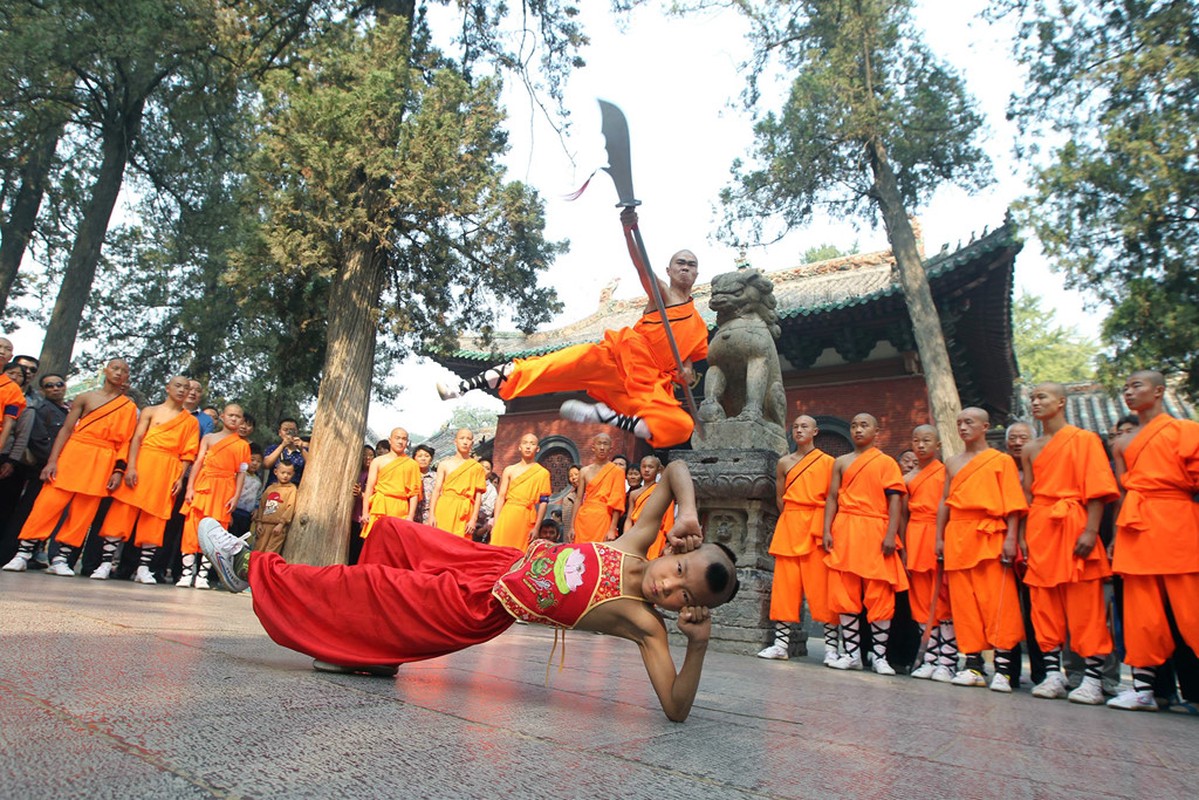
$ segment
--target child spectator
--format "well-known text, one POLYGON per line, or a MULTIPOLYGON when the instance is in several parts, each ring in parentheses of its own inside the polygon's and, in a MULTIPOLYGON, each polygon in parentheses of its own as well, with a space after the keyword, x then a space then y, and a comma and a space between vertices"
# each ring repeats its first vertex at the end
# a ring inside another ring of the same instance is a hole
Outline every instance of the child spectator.
MULTIPOLYGON (((241 536, 250 530, 254 511, 258 508, 260 497, 262 493, 263 483, 260 473, 263 460, 262 449, 258 444, 250 443, 250 455, 246 475, 238 502, 233 512, 230 532, 237 536, 241 536)), ((242 430, 246 429, 243 422, 242 430)), ((254 429, 251 423, 250 430, 254 429)))
POLYGON ((282 461, 274 469, 275 483, 269 486, 254 517, 255 522, 254 529, 255 534, 254 549, 261 552, 281 553, 295 509, 296 501, 296 486, 292 483, 295 473, 294 466, 282 461))
POLYGON ((548 541, 554 543, 559 543, 561 539, 561 524, 552 518, 543 519, 536 538, 548 541))

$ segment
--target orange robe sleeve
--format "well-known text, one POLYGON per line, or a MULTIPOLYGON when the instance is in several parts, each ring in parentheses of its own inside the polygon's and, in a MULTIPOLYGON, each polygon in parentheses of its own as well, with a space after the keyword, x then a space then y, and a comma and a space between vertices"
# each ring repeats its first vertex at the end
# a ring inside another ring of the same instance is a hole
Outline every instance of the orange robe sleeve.
POLYGON ((15 419, 26 409, 26 399, 20 387, 6 375, 0 373, 0 408, 3 416, 15 419))
POLYGON ((486 474, 481 464, 473 459, 467 459, 445 477, 434 513, 437 527, 458 536, 465 536, 476 496, 486 489, 486 474))
POLYGON ((126 459, 130 441, 136 428, 138 411, 134 402, 125 396, 119 396, 86 414, 79 421, 59 456, 59 472, 54 484, 60 490, 94 496, 108 496, 107 484, 119 459, 126 459))
POLYGON ((379 469, 369 510, 369 521, 361 534, 361 538, 366 538, 377 519, 385 516, 406 519, 412 503, 420 501, 422 494, 422 477, 419 466, 411 457, 402 454, 379 469))
POLYGON ((615 464, 610 462, 587 484, 586 493, 576 512, 574 520, 574 534, 576 542, 603 542, 611 526, 612 513, 624 511, 626 498, 625 491, 625 471, 615 464))
MULTIPOLYGON (((675 511, 673 503, 666 511, 660 524, 657 536, 647 551, 646 558, 650 561, 660 556, 665 548, 666 542, 666 535, 673 526, 675 519, 675 511)), ((629 520, 635 525, 647 502, 660 485, 659 483, 654 483, 638 494, 629 513, 629 520)))
POLYGON ((870 448, 858 456, 844 472, 838 496, 838 510, 832 524, 833 549, 825 558, 826 566, 844 572, 851 572, 863 578, 887 581, 899 592, 908 589, 907 575, 897 550, 889 556, 883 556, 882 547, 889 521, 889 492, 906 493, 907 489, 897 462, 875 448, 870 448))
POLYGON ((149 428, 143 438, 136 466, 138 477, 137 487, 130 488, 123 482, 113 494, 114 498, 159 519, 170 519, 175 498, 170 491, 183 473, 183 461, 194 461, 198 451, 199 425, 195 417, 183 410, 169 421, 149 428))
POLYGON ((231 434, 210 446, 194 483, 194 498, 187 513, 199 511, 202 516, 212 517, 227 527, 231 520, 231 511, 226 511, 224 507, 231 497, 235 497, 237 478, 249 461, 250 455, 248 443, 237 434, 231 434))
MULTIPOLYGON (((683 303, 666 307, 667 317, 682 360, 698 361, 706 358, 708 350, 708 332, 707 325, 695 307, 693 298, 683 303)), ((632 328, 646 339, 655 358, 656 365, 661 371, 669 373, 676 369, 672 352, 661 321, 661 315, 655 310, 644 314, 632 328)))
POLYGON ((924 572, 936 570, 935 540, 937 511, 944 492, 945 470, 944 464, 938 460, 921 469, 908 484, 909 499, 908 503, 909 517, 905 534, 905 544, 908 570, 914 572, 924 572))
POLYGON ((529 536, 537 517, 537 508, 540 502, 547 501, 551 491, 551 481, 549 471, 539 464, 533 464, 509 481, 505 501, 493 525, 490 544, 524 549, 528 545, 529 536))
POLYGON ((1050 587, 1064 583, 1103 578, 1111 574, 1105 548, 1099 540, 1086 559, 1076 558, 1073 553, 1076 540, 1085 528, 1087 517, 1086 504, 1095 499, 1107 503, 1118 499, 1118 488, 1101 442, 1096 434, 1068 425, 1051 437, 1032 463, 1032 501, 1026 522, 1026 538, 1028 550, 1026 585, 1050 587))
POLYGON ((813 552, 823 534, 823 518, 834 462, 833 458, 819 449, 814 449, 796 463, 785 476, 784 507, 776 525, 769 549, 770 555, 797 557, 813 552))
POLYGON ((1140 429, 1126 447, 1124 454, 1126 470, 1121 479, 1126 492, 1118 519, 1113 568, 1116 573, 1144 575, 1182 574, 1199 572, 1199 504, 1193 500, 1199 489, 1199 423, 1175 419, 1162 414, 1140 429))
POLYGON ((949 511, 949 519, 945 529, 944 564, 946 570, 969 569, 984 560, 1000 558, 1007 529, 1006 518, 1010 513, 1025 513, 1028 507, 1014 461, 1008 455, 992 449, 976 455, 953 478, 946 501, 949 511))

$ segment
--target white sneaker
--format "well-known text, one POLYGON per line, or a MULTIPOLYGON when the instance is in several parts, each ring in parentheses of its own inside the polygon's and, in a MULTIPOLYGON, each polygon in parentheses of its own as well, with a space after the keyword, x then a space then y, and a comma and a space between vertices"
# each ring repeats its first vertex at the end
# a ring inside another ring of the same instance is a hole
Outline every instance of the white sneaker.
MULTIPOLYGON (((244 540, 234 536, 222 527, 216 519, 205 518, 198 525, 197 534, 200 545, 204 553, 212 563, 222 584, 232 593, 238 593, 249 588, 246 572, 248 568, 248 547, 244 540)), ((206 579, 204 588, 208 587, 206 579)))
POLYGON ((194 576, 185 569, 182 577, 176 582, 175 586, 179 588, 191 588, 193 584, 194 576))
POLYGON ((1008 676, 1002 672, 997 672, 993 675, 990 687, 991 691, 1002 693, 1012 693, 1012 689, 1008 676))
POLYGON ((580 422, 599 423, 603 421, 600 412, 601 406, 607 412, 606 416, 613 419, 614 413, 607 406, 601 403, 594 404, 579 400, 567 400, 559 407, 560 416, 571 421, 580 422))
POLYGON ((955 674, 950 667, 943 665, 937 665, 931 676, 932 682, 949 683, 953 681, 955 674))
POLYGON ((211 587, 206 576, 201 574, 196 576, 194 584, 194 588, 199 589, 210 589, 211 587))
POLYGON ((442 401, 457 398, 463 396, 457 385, 451 385, 441 382, 436 382, 436 389, 442 401))
POLYGON ((950 682, 952 685, 974 687, 986 687, 987 683, 985 675, 977 670, 973 669, 963 669, 954 675, 950 682))
POLYGON ((157 582, 148 566, 144 565, 140 565, 132 578, 134 582, 142 584, 156 584, 157 582))
POLYGON ((1067 681, 1060 671, 1052 671, 1047 674, 1046 678, 1032 689, 1031 694, 1035 697, 1045 699, 1059 699, 1067 697, 1068 691, 1067 681))
POLYGON ((0 569, 4 571, 19 572, 26 571, 28 568, 28 560, 19 555, 16 555, 0 569))
POLYGON ((1069 702, 1092 705, 1101 705, 1105 700, 1101 681, 1087 676, 1081 684, 1067 695, 1069 702))
POLYGON ((47 574, 62 577, 74 577, 76 572, 64 561, 54 560, 47 569, 47 574))
POLYGON ((860 656, 855 656, 847 653, 841 655, 834 661, 828 665, 831 668, 839 670, 863 670, 863 664, 860 656))
POLYGON ((918 679, 931 679, 938 668, 933 662, 925 662, 910 672, 910 677, 918 679))
POLYGON ((102 562, 93 572, 90 576, 91 579, 96 580, 108 580, 113 572, 114 566, 112 562, 102 562))
POLYGON ((789 655, 788 650, 780 644, 776 643, 765 648, 757 653, 757 658, 777 660, 789 660, 789 655))
POLYGON ((836 649, 826 649, 823 658, 823 664, 827 667, 831 667, 833 663, 839 659, 840 655, 836 649))
POLYGON ((1110 708, 1137 711, 1146 711, 1155 712, 1159 710, 1152 690, 1137 691, 1133 690, 1125 690, 1115 697, 1107 701, 1106 705, 1110 708))
POLYGON ((877 674, 887 676, 892 676, 896 675, 896 671, 888 662, 884 655, 884 657, 875 657, 873 660, 873 671, 877 674))

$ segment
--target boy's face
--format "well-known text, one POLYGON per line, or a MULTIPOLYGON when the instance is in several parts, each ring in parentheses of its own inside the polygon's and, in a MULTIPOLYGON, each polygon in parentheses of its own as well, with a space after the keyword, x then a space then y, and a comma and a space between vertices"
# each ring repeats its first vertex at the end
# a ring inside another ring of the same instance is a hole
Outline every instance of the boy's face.
POLYGON ((166 386, 166 393, 169 398, 181 405, 185 403, 189 395, 190 389, 190 384, 189 380, 181 376, 173 376, 166 386))
POLYGON ((626 470, 626 480, 629 485, 634 488, 639 487, 642 482, 642 478, 639 467, 635 466, 629 466, 626 470))
POLYGON ((239 435, 244 438, 248 438, 254 433, 255 425, 243 419, 243 420, 238 429, 239 435))
POLYGON ((597 460, 607 460, 611 452, 612 446, 611 438, 606 434, 600 434, 593 438, 592 443, 592 450, 597 460))
POLYGON ((465 458, 469 457, 473 444, 473 433, 467 429, 461 429, 456 433, 455 440, 455 444, 457 452, 461 457, 465 458))
POLYGON ((432 462, 432 457, 426 450, 417 450, 413 457, 422 471, 427 470, 432 462))
POLYGON ((640 475, 643 484, 649 484, 655 482, 658 471, 658 461, 652 457, 648 457, 643 459, 640 465, 640 475))
POLYGON ((521 438, 519 445, 519 451, 523 459, 529 460, 533 458, 537 453, 539 449, 539 444, 536 436, 530 435, 526 435, 521 438))
POLYGON ((580 470, 574 466, 568 469, 568 481, 571 486, 577 488, 579 481, 580 470))
POLYGON ((711 590, 705 573, 712 560, 707 547, 689 553, 674 555, 665 555, 653 560, 647 565, 642 582, 642 591, 646 600, 664 609, 677 611, 686 606, 698 606, 713 607, 719 600, 711 590))
POLYGON ((295 471, 292 465, 280 462, 276 466, 274 472, 277 481, 282 484, 289 484, 294 477, 295 471))
POLYGON ((250 457, 248 469, 249 474, 257 474, 260 470, 262 466, 262 455, 254 452, 250 457))
POLYGON ((558 537, 558 533, 554 526, 550 525, 543 525, 538 532, 538 538, 543 540, 556 541, 558 537))
POLYGON ((850 427, 851 436, 855 444, 861 446, 872 444, 878 432, 878 424, 871 415, 865 414, 859 414, 852 419, 850 427))
POLYGON ((221 422, 227 430, 234 431, 239 431, 241 425, 243 420, 243 412, 240 406, 232 405, 228 405, 224 410, 220 417, 221 422))

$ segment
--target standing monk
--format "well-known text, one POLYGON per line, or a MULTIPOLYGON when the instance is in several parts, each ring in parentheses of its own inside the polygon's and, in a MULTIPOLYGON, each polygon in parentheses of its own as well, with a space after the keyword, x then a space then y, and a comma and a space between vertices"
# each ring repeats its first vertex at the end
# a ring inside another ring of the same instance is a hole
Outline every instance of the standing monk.
POLYGON ((937 512, 944 494, 945 468, 938 456, 940 444, 938 431, 934 425, 919 425, 912 432, 912 450, 917 462, 916 469, 905 476, 908 492, 905 519, 904 536, 910 585, 909 596, 913 619, 918 623, 931 625, 929 641, 924 660, 910 675, 915 678, 949 682, 953 679, 958 657, 948 587, 942 571, 937 569, 938 563, 936 544, 937 512), (934 596, 936 600, 935 619, 933 613, 934 596))
POLYGON ((1086 658, 1086 675, 1080 687, 1068 693, 1069 701, 1094 705, 1103 704, 1102 667, 1114 644, 1107 626, 1103 581, 1112 574, 1106 552, 1098 537, 1104 504, 1118 500, 1118 489, 1101 441, 1095 434, 1065 423, 1066 391, 1060 383, 1042 383, 1032 390, 1030 402, 1032 414, 1042 423, 1044 435, 1023 447, 1023 485, 1031 503, 1020 547, 1028 563, 1024 582, 1030 589, 1031 614, 1039 646, 1045 659, 1046 677, 1032 689, 1033 696, 1049 699, 1067 697, 1068 684, 1062 672, 1062 650, 1068 631, 1071 650, 1086 658))
POLYGON ((422 495, 423 480, 419 463, 406 454, 410 434, 404 429, 397 427, 391 431, 389 438, 389 452, 374 459, 370 465, 363 494, 363 509, 361 538, 367 538, 376 520, 381 517, 388 516, 414 521, 422 495))
MULTIPOLYGON (((653 494, 658 487, 658 477, 664 468, 659 458, 653 455, 646 455, 641 461, 639 466, 640 486, 627 495, 627 501, 630 507, 623 529, 622 534, 627 533, 633 529, 653 494)), ((646 558, 652 560, 661 556, 666 548, 667 534, 674 525, 675 513, 672 505, 664 514, 660 524, 658 537, 647 551, 646 558)))
POLYGON ((1012 563, 1017 553, 1019 518, 1028 508, 1014 461, 997 450, 990 449, 985 437, 990 417, 983 409, 972 407, 962 410, 957 419, 957 429, 966 451, 947 460, 945 494, 937 515, 937 554, 944 560, 959 647, 967 656, 966 667, 951 680, 954 685, 986 686, 982 651, 994 648, 995 671, 990 687, 993 691, 1011 693, 1012 649, 1022 640, 1024 632, 1012 563))
POLYGON ((128 466, 123 483, 113 492, 113 502, 105 518, 100 534, 104 541, 101 564, 91 575, 92 579, 105 580, 111 575, 117 544, 130 539, 136 529, 135 545, 140 548, 140 562, 133 580, 145 584, 157 583, 149 566, 162 543, 166 524, 171 515, 175 498, 182 489, 186 469, 195 461, 199 446, 199 422, 182 406, 188 392, 188 378, 177 374, 168 381, 164 403, 143 409, 129 447, 128 466))
POLYGON ((463 428, 457 431, 455 439, 456 454, 439 462, 430 503, 436 527, 458 536, 473 538, 478 521, 481 496, 487 485, 487 472, 481 464, 470 456, 473 445, 473 434, 469 429, 463 428))
POLYGON ((582 497, 573 520, 575 542, 600 542, 613 540, 618 536, 617 523, 626 506, 625 469, 610 460, 612 441, 608 434, 602 433, 595 436, 591 442, 595 461, 580 471, 578 494, 582 497))
POLYGON ((551 488, 550 473, 534 460, 540 448, 537 436, 530 432, 522 436, 519 445, 521 462, 505 468, 502 474, 495 509, 495 520, 491 533, 490 543, 497 546, 506 546, 524 549, 537 534, 547 509, 551 488))
POLYGON ((862 669, 858 616, 865 602, 872 638, 873 670, 880 675, 896 675, 886 658, 886 649, 895 608, 895 593, 909 589, 908 579, 897 550, 899 543, 897 537, 906 487, 897 462, 873 446, 879 429, 876 417, 863 412, 852 419, 850 429, 855 451, 835 459, 824 513, 823 536, 826 565, 836 572, 829 577, 829 602, 831 611, 839 614, 845 653, 828 665, 836 670, 862 669))
POLYGON ((230 524, 233 510, 240 497, 250 459, 249 445, 239 434, 243 411, 238 404, 227 404, 220 417, 222 429, 205 435, 201 440, 197 458, 189 477, 182 512, 185 518, 181 549, 183 554, 182 574, 175 586, 209 589, 207 574, 211 565, 201 552, 197 536, 197 531, 200 520, 210 516, 226 527, 230 524))
MULTIPOLYGON (((566 400, 561 409, 562 416, 576 421, 609 424, 648 440, 656 448, 668 448, 690 439, 695 423, 674 397, 673 382, 690 383, 693 379, 692 363, 707 358, 708 332, 690 294, 698 273, 698 262, 693 252, 683 249, 672 256, 666 271, 669 282, 660 279, 647 269, 648 280, 656 280, 682 363, 684 373, 679 376, 660 315, 653 302, 652 287, 643 276, 643 287, 650 299, 640 320, 633 327, 606 331, 602 342, 575 345, 545 355, 504 363, 453 386, 437 385, 443 399, 457 397, 472 389, 495 388, 504 400, 547 393, 584 391, 599 403, 594 405, 575 400, 566 400)), ((631 255, 639 261, 631 231, 636 224, 636 214, 630 208, 621 214, 631 255)))
POLYGON ((2 417, 0 424, 0 447, 8 442, 9 437, 12 433, 17 419, 25 409, 27 403, 23 388, 3 372, 13 355, 13 345, 9 339, 0 336, 0 413, 2 417))
POLYGON ((129 445, 137 424, 137 406, 125 395, 129 382, 129 365, 122 359, 112 359, 105 366, 103 387, 76 397, 54 444, 41 477, 44 485, 21 531, 18 552, 2 569, 10 571, 25 571, 37 541, 46 540, 62 518, 57 540, 60 547, 47 572, 59 576, 74 576, 68 563, 75 550, 81 546, 102 499, 116 488, 125 472, 129 445), (59 461, 66 465, 60 474, 59 461))
POLYGON ((1116 471, 1125 492, 1116 522, 1113 570, 1123 578, 1123 600, 1125 659, 1132 669, 1133 688, 1108 701, 1110 707, 1131 710, 1157 711, 1152 687, 1157 670, 1176 649, 1168 620, 1171 613, 1183 640, 1193 649, 1199 652, 1199 504, 1194 501, 1199 488, 1199 423, 1172 418, 1164 410, 1165 378, 1157 371, 1137 371, 1128 378, 1123 390, 1125 404, 1138 415, 1140 426, 1132 435, 1119 438, 1113 449, 1116 471))
POLYGON ((792 434, 797 450, 778 461, 776 473, 776 501, 780 514, 768 551, 775 559, 771 593, 770 617, 775 623, 775 641, 756 655, 761 658, 786 660, 789 656, 789 637, 791 625, 801 622, 801 606, 806 595, 811 617, 824 625, 825 643, 824 664, 828 666, 838 659, 838 615, 829 608, 829 569, 824 562, 826 554, 823 540, 824 512, 835 459, 813 445, 819 429, 815 418, 801 414, 793 421, 792 434))

